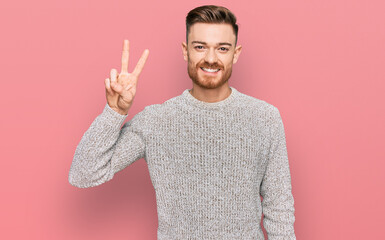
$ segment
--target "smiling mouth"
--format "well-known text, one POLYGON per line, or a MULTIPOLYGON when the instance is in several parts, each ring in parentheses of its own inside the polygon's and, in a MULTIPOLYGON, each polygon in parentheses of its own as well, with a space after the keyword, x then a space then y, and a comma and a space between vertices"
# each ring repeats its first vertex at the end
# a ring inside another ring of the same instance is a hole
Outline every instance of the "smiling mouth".
POLYGON ((211 73, 215 73, 219 71, 221 70, 219 69, 214 69, 199 67, 205 72, 211 73))

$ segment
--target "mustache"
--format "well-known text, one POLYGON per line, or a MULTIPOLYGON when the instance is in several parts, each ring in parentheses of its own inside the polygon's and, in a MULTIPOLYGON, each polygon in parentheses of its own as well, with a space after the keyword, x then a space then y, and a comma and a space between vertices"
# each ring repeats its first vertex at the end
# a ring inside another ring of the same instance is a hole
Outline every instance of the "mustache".
POLYGON ((200 67, 214 69, 223 69, 223 66, 222 66, 218 64, 202 64, 198 66, 200 67))

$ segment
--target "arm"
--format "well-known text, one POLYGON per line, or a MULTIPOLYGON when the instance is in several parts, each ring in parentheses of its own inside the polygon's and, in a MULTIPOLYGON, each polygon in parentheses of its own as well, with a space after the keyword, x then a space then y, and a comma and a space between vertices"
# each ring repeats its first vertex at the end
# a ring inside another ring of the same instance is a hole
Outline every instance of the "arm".
POLYGON ((143 111, 136 115, 120 129, 122 124, 126 118, 136 93, 136 89, 138 78, 143 68, 149 53, 148 48, 144 51, 135 68, 132 73, 128 73, 129 47, 129 40, 124 40, 123 45, 121 72, 118 76, 116 69, 111 69, 110 73, 111 77, 105 80, 106 93, 107 103, 102 113, 94 120, 89 128, 85 133, 76 149, 74 157, 69 174, 69 182, 74 186, 81 188, 93 187, 99 185, 112 179, 115 173, 123 169, 135 161, 145 156, 145 145, 142 134, 139 129, 143 121, 139 119, 144 115, 143 111))
POLYGON ((294 199, 292 193, 291 179, 286 145, 286 141, 283 123, 278 109, 274 106, 271 121, 272 121, 271 132, 271 142, 267 165, 261 185, 261 196, 263 197, 262 208, 264 216, 263 223, 264 227, 267 232, 269 240, 295 240, 294 225, 295 218, 294 213, 294 199))
POLYGON ((89 128, 85 133, 76 149, 71 167, 69 173, 69 181, 71 185, 81 188, 85 188, 97 186, 112 179, 115 173, 122 170, 137 160, 144 157, 145 151, 145 144, 138 128, 138 120, 143 116, 144 111, 138 113, 120 129, 127 115, 122 115, 112 110, 107 103, 102 113, 94 120, 89 128))

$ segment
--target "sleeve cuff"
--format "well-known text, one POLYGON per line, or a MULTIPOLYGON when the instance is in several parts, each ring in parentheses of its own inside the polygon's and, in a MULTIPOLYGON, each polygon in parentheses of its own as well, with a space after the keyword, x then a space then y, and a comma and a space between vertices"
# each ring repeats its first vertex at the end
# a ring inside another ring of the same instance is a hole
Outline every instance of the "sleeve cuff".
POLYGON ((129 114, 125 115, 120 114, 115 111, 106 103, 106 104, 101 115, 102 115, 102 117, 106 119, 108 123, 115 126, 119 125, 119 127, 121 126, 129 114))

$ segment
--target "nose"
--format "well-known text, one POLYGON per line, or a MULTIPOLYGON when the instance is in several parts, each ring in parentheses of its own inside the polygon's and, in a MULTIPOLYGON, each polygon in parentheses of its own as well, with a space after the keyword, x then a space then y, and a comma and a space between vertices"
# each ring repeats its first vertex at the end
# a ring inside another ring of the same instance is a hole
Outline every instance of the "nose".
POLYGON ((217 56, 215 52, 215 49, 209 49, 207 52, 206 56, 205 57, 205 61, 211 64, 215 63, 216 61, 217 63, 217 56))

